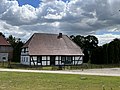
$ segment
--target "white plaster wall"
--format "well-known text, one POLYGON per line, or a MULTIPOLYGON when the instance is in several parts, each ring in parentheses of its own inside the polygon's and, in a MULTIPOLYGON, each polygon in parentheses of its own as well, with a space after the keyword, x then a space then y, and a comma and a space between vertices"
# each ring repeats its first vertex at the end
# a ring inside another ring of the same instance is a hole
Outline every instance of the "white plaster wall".
POLYGON ((32 56, 33 60, 37 60, 37 56, 33 56, 33 58, 32 56))
POLYGON ((26 52, 25 53, 23 48, 22 50, 21 53, 21 57, 23 55, 28 55, 29 54, 28 49, 29 48, 26 48, 26 52))
POLYGON ((56 62, 55 60, 55 65, 59 65, 57 60, 56 62))
POLYGON ((33 64, 35 63, 36 66, 37 64, 37 62, 36 62, 32 63, 34 62, 31 62, 31 65, 35 65, 33 64))
POLYGON ((56 55, 55 60, 58 60, 58 56, 57 57, 56 55))
POLYGON ((42 65, 45 66, 46 65, 46 61, 42 61, 42 65))
POLYGON ((50 61, 47 61, 47 65, 50 65, 50 61))
POLYGON ((80 57, 79 56, 75 56, 75 60, 78 60, 80 57))
POLYGON ((75 63, 74 59, 72 63, 74 66, 74 61, 75 63))
POLYGON ((75 61, 76 66, 78 63, 79 65, 83 63, 83 61, 75 61))
POLYGON ((83 60, 83 57, 80 57, 80 60, 83 60))

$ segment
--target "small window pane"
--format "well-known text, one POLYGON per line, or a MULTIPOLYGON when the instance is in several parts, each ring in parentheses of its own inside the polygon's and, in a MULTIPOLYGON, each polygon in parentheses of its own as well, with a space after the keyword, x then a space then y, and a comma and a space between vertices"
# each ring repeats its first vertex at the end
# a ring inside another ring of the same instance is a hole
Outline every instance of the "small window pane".
POLYGON ((4 60, 6 60, 6 57, 1 58, 4 60))
POLYGON ((63 55, 62 58, 61 63, 64 63, 66 59, 65 55, 64 57, 63 55))
POLYGON ((24 53, 26 53, 26 48, 24 48, 24 53))
POLYGON ((42 56, 38 56, 37 58, 37 62, 40 63, 42 62, 42 56))
POLYGON ((46 60, 46 56, 42 56, 42 60, 46 60))
POLYGON ((71 64, 73 61, 71 56, 67 56, 69 57, 66 57, 66 64, 71 64))

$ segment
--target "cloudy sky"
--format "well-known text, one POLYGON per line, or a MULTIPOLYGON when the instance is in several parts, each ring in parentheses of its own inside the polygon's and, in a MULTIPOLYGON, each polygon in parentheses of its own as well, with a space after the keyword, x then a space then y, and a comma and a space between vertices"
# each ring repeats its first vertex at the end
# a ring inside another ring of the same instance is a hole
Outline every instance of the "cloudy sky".
POLYGON ((68 35, 78 35, 76 34, 85 35, 95 35, 100 40, 99 45, 110 42, 112 39, 116 38, 120 38, 120 0, 0 0, 0 32, 1 32, 7 36, 11 35, 11 34, 16 37, 18 37, 24 40, 27 40, 32 34, 36 32, 43 33, 57 33, 61 32, 68 35))

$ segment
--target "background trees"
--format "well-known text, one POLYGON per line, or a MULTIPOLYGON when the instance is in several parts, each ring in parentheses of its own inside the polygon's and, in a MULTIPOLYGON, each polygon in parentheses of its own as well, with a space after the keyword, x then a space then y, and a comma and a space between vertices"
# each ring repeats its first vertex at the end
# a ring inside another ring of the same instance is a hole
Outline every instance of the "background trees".
POLYGON ((82 48, 84 55, 83 59, 84 63, 87 63, 90 59, 92 51, 97 47, 98 47, 98 40, 95 36, 89 35, 85 37, 80 35, 74 36, 75 35, 71 35, 70 37, 76 44, 82 48))
POLYGON ((118 38, 115 39, 109 43, 107 44, 105 44, 102 46, 97 47, 92 53, 91 56, 91 60, 92 62, 90 63, 99 64, 120 64, 120 39, 116 39, 118 38))
POLYGON ((89 35, 85 37, 80 35, 75 36, 73 35, 69 37, 76 43, 76 44, 82 48, 84 54, 83 61, 84 63, 88 63, 86 62, 90 61, 90 63, 95 64, 120 64, 120 39, 117 39, 117 38, 110 42, 110 43, 102 45, 103 46, 98 46, 98 40, 95 36, 89 35))
POLYGON ((23 45, 23 43, 20 38, 16 38, 11 35, 7 38, 7 39, 12 46, 13 48, 13 60, 11 61, 16 62, 20 62, 21 48, 23 45))

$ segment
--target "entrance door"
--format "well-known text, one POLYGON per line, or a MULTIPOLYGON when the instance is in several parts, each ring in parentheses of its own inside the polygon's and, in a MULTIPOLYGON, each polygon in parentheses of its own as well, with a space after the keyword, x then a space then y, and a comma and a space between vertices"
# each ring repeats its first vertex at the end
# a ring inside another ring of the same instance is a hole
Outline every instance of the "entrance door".
POLYGON ((51 66, 55 65, 55 56, 50 56, 50 64, 51 66))

